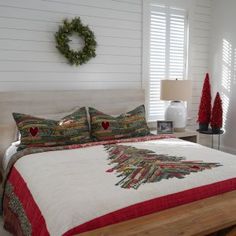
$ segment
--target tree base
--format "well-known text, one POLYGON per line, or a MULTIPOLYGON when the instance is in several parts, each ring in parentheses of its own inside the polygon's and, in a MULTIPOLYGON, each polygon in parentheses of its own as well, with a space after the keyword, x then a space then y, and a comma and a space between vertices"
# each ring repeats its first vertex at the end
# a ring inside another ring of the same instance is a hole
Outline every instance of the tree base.
POLYGON ((212 131, 215 135, 216 134, 220 133, 221 129, 220 128, 212 127, 212 131))
POLYGON ((199 123, 199 131, 207 131, 208 130, 209 124, 207 123, 199 123))

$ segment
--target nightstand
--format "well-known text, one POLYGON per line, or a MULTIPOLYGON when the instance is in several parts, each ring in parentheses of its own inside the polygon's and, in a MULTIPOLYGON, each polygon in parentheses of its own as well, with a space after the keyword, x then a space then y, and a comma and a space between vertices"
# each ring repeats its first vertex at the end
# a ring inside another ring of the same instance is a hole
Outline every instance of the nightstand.
POLYGON ((188 141, 196 143, 198 143, 199 139, 199 135, 197 131, 187 130, 183 131, 185 132, 174 132, 174 135, 178 138, 188 141))
MULTIPOLYGON (((175 132, 173 133, 176 137, 177 138, 188 141, 195 143, 198 143, 199 139, 199 135, 197 131, 187 130, 183 131, 185 132, 175 132)), ((156 130, 152 130, 151 133, 153 134, 157 134, 156 130)))

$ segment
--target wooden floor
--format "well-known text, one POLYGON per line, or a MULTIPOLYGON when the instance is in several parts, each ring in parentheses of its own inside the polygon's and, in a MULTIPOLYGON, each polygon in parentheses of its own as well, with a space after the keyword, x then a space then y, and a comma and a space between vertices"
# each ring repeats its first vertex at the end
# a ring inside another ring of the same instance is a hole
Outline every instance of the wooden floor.
MULTIPOLYGON (((188 236, 193 235, 198 236, 203 235, 207 235, 225 228, 236 225, 236 191, 231 192, 213 197, 177 207, 135 219, 105 227, 96 230, 81 234, 81 236, 106 236, 110 235, 115 236, 147 235, 152 236, 188 236)), ((236 230, 235 228, 227 235, 232 236, 236 236, 236 230)))

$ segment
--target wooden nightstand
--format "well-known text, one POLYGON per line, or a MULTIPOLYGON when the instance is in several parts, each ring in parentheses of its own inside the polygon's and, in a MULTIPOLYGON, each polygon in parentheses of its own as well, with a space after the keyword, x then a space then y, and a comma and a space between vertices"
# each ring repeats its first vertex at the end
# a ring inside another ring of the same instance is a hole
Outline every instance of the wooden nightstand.
POLYGON ((197 131, 187 130, 183 131, 185 132, 174 132, 174 135, 178 138, 188 141, 196 143, 198 143, 199 139, 199 135, 197 131))
MULTIPOLYGON (((197 131, 187 130, 183 131, 185 132, 175 132, 173 133, 176 137, 177 138, 188 141, 196 143, 198 143, 199 139, 199 135, 197 131)), ((152 130, 154 131, 150 131, 152 132, 150 133, 157 134, 156 130, 152 130)))

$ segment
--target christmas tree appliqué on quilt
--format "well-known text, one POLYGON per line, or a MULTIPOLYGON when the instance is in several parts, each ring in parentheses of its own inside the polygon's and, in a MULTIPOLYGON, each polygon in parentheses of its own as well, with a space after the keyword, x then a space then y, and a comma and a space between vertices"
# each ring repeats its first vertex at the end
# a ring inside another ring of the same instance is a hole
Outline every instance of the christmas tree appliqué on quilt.
POLYGON ((163 154, 158 154, 150 150, 144 149, 139 149, 131 146, 121 145, 111 144, 113 145, 104 145, 105 148, 109 155, 108 159, 111 160, 109 164, 114 166, 106 171, 111 172, 115 171, 118 173, 118 177, 124 177, 115 185, 119 185, 123 188, 132 188, 136 189, 140 187, 141 184, 146 183, 158 182, 164 179, 167 179, 175 177, 178 178, 183 178, 187 175, 192 173, 201 171, 215 167, 221 166, 221 163, 209 163, 201 161, 186 161, 184 157, 180 157, 163 154))

